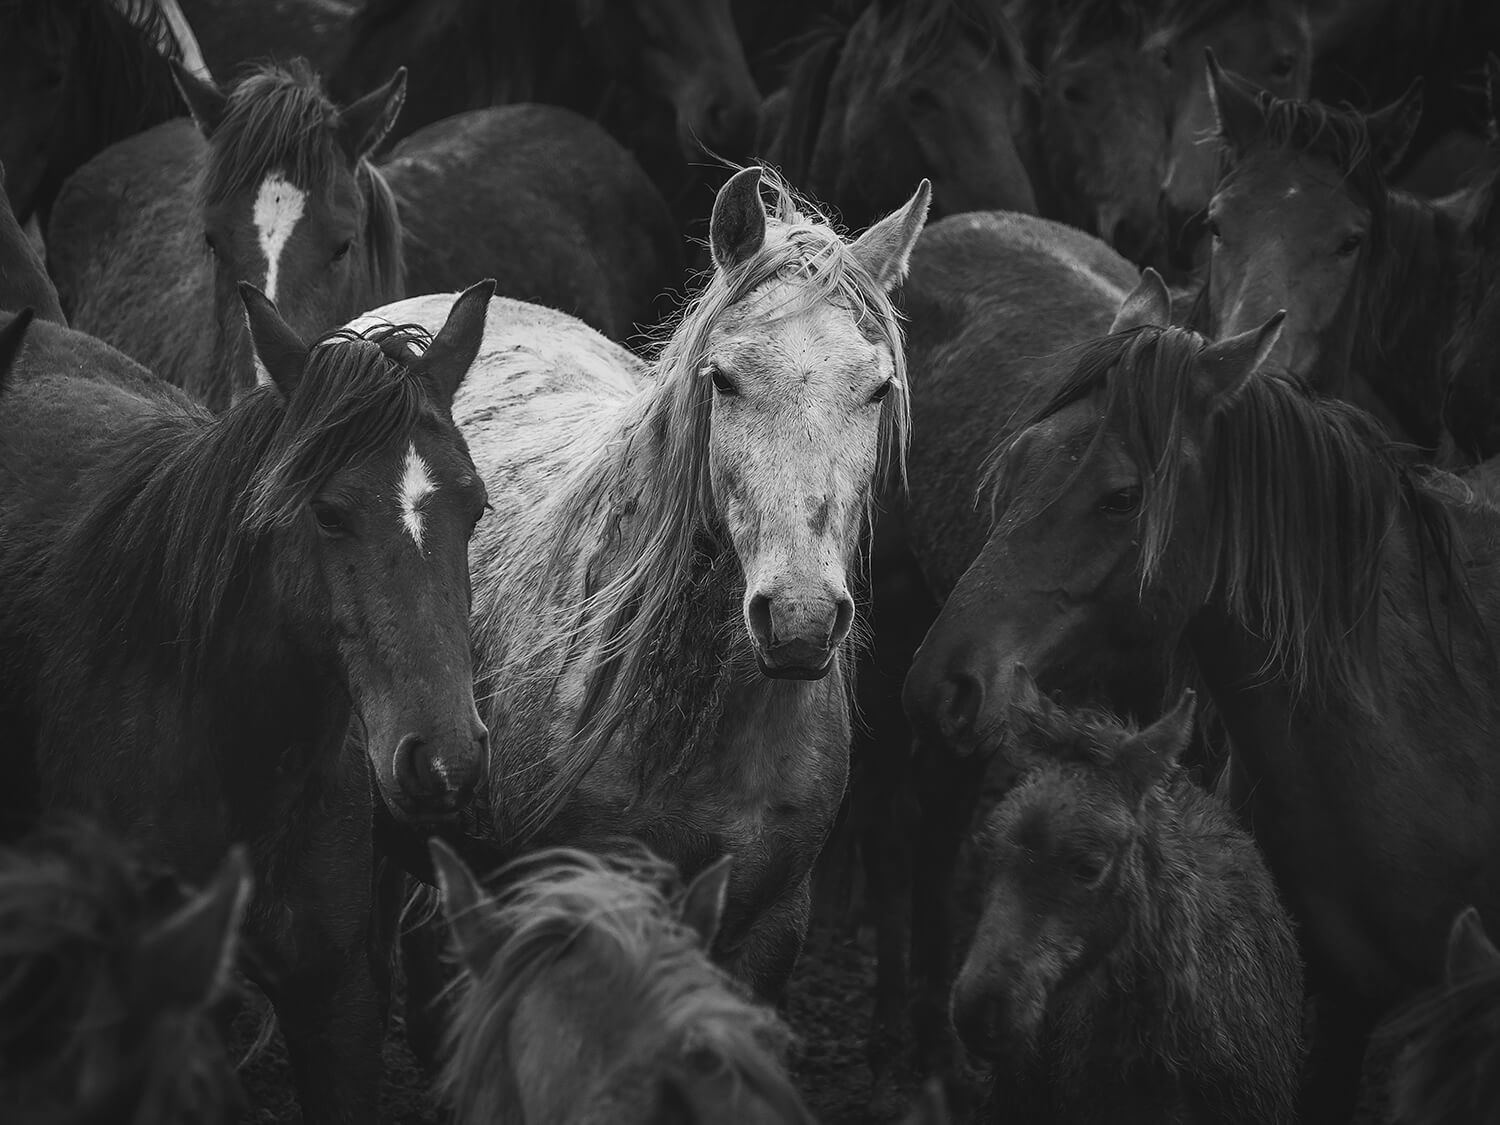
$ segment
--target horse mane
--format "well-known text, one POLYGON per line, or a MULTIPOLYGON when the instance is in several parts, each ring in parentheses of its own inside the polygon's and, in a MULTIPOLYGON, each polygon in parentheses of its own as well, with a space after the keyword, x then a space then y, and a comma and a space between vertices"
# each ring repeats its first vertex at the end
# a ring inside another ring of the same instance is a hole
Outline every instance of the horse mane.
MULTIPOLYGON (((1416 519, 1419 562, 1435 561, 1454 594, 1450 610, 1480 621, 1455 557, 1453 519, 1444 503, 1443 478, 1428 478, 1408 466, 1374 418, 1348 402, 1315 396, 1299 380, 1262 373, 1246 381, 1230 403, 1212 414, 1206 477, 1207 515, 1199 557, 1208 568, 1212 588, 1233 617, 1260 635, 1269 648, 1267 663, 1317 700, 1341 693, 1364 701, 1371 698, 1379 604, 1391 530, 1403 508, 1416 519)), ((1176 527, 1180 492, 1194 464, 1183 423, 1204 338, 1187 329, 1146 327, 1115 334, 1082 346, 1073 370, 1020 428, 1019 433, 1092 394, 1102 394, 1101 423, 1090 442, 1091 450, 1107 429, 1123 434, 1130 458, 1144 470, 1139 520, 1142 586, 1161 578, 1176 527)), ((997 511, 1014 487, 1004 471, 1005 451, 996 472, 997 511)))
MULTIPOLYGON (((298 58, 285 65, 266 63, 251 68, 229 93, 223 118, 211 135, 201 185, 203 204, 213 206, 241 191, 253 190, 269 173, 278 172, 311 193, 331 192, 348 159, 337 138, 340 108, 328 97, 316 72, 305 59, 298 58)), ((368 158, 360 158, 354 169, 356 187, 365 205, 365 225, 362 235, 370 293, 377 298, 395 299, 405 291, 402 227, 394 194, 383 175, 368 158)))
MULTIPOLYGON (((449 1104, 464 1108, 460 1120, 507 1120, 520 1103, 517 1076, 507 1067, 494 1064, 510 1055, 509 1036, 525 996, 566 956, 586 948, 596 951, 609 992, 597 999, 608 1012, 635 1016, 630 1057, 648 1063, 664 1049, 715 1064, 782 1109, 785 1120, 812 1121, 778 1061, 789 1034, 773 1010, 746 999, 701 948, 699 937, 680 922, 667 896, 677 884, 675 869, 636 844, 608 858, 569 848, 542 849, 508 866, 497 877, 509 889, 478 907, 492 952, 486 967, 455 982, 456 1000, 446 1036, 448 1055, 437 1084, 449 1104)), ((620 1086, 620 1075, 609 1075, 610 1087, 620 1086)))
POLYGON ((543 612, 564 618, 529 651, 505 652, 506 639, 525 635, 539 608, 517 597, 496 598, 489 611, 495 619, 475 636, 498 638, 499 649, 480 664, 493 670, 489 693, 524 694, 527 679, 545 698, 564 669, 578 661, 588 668, 576 735, 563 749, 557 777, 545 780, 519 830, 529 834, 548 823, 621 728, 642 736, 646 768, 674 770, 687 761, 713 731, 733 629, 724 626, 733 611, 722 603, 738 577, 722 581, 734 558, 726 549, 707 471, 712 387, 705 374, 712 333, 731 310, 770 282, 798 282, 800 293, 780 309, 778 318, 794 318, 813 306, 831 303, 851 310, 867 338, 890 349, 897 393, 885 397, 880 418, 881 473, 895 473, 904 487, 910 413, 900 319, 884 287, 871 276, 827 219, 767 168, 761 181, 774 195, 762 248, 729 271, 714 271, 685 308, 654 360, 654 385, 623 406, 618 437, 582 455, 558 487, 558 499, 521 515, 517 541, 553 544, 541 570, 525 551, 495 560, 492 585, 505 590, 534 589, 543 612), (580 565, 586 574, 581 598, 575 586, 580 565))
POLYGON ((358 334, 342 329, 326 335, 311 349, 304 372, 289 402, 271 384, 256 387, 218 417, 178 397, 165 397, 160 414, 124 439, 99 474, 101 488, 76 523, 65 532, 49 559, 50 580, 65 592, 61 603, 73 605, 76 625, 92 634, 92 650, 100 662, 142 653, 186 672, 189 683, 223 655, 247 602, 268 535, 292 524, 306 503, 338 469, 369 456, 410 431, 429 402, 424 382, 404 364, 412 344, 425 345, 429 337, 421 328, 378 326, 358 334))
MULTIPOLYGON (((1367 199, 1377 201, 1385 194, 1384 173, 1372 156, 1372 148, 1367 116, 1350 105, 1329 105, 1318 101, 1278 97, 1265 90, 1257 90, 1255 99, 1261 115, 1260 133, 1248 144, 1246 151, 1269 149, 1288 149, 1330 160, 1352 184, 1353 191, 1367 199)), ((1221 139, 1220 182, 1233 175, 1235 156, 1221 139)))
POLYGON ((239 1095, 212 1019, 203 1011, 164 1010, 143 1026, 130 1027, 134 1006, 151 997, 135 996, 122 972, 135 942, 184 901, 182 887, 164 870, 143 867, 131 852, 89 822, 72 817, 49 820, 20 846, 0 849, 0 1058, 5 1060, 3 1089, 23 1073, 47 1088, 66 1091, 70 1104, 55 1105, 45 1120, 78 1125, 92 1121, 214 1122, 231 1120, 239 1095), (110 1084, 87 1093, 78 1089, 79 1076, 107 1060, 115 1065, 110 1084))

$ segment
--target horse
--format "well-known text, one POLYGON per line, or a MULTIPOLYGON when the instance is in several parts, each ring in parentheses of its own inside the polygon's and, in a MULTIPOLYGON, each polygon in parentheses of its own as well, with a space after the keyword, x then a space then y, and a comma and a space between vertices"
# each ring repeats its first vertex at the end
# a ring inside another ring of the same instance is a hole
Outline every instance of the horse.
POLYGON ((1404 1125, 1425 1125, 1429 1123, 1492 1120, 1500 1106, 1500 1088, 1495 1085, 1500 1063, 1500 954, 1487 935, 1477 912, 1470 906, 1457 915, 1450 930, 1442 987, 1412 1003, 1382 1027, 1382 1038, 1402 1045, 1389 1083, 1395 1119, 1404 1125))
POLYGON ((564 847, 528 854, 495 877, 503 888, 492 896, 449 847, 435 839, 430 846, 454 958, 461 970, 438 1088, 460 1125, 509 1120, 543 1123, 606 1120, 627 1125, 665 1120, 782 1122, 812 1125, 813 1120, 785 1072, 781 1056, 789 1034, 772 1009, 744 998, 707 954, 721 920, 730 867, 727 857, 704 870, 689 886, 674 889, 675 872, 642 847, 600 856, 564 847))
POLYGON ((7 193, 16 216, 23 225, 35 214, 45 226, 53 202, 68 177, 93 156, 115 142, 184 113, 167 61, 157 44, 171 41, 170 33, 153 0, 57 0, 45 3, 12 0, 0 5, 0 105, 7 107, 0 121, 0 161, 8 171, 7 193))
POLYGON ((1272 97, 1208 61, 1223 162, 1206 221, 1212 244, 1207 278, 1187 321, 1210 337, 1238 335, 1282 308, 1288 313, 1274 360, 1324 393, 1350 398, 1383 417, 1394 432, 1429 450, 1442 440, 1441 414, 1446 382, 1444 360, 1460 276, 1462 240, 1457 221, 1447 211, 1387 186, 1385 176, 1405 151, 1421 114, 1421 91, 1416 86, 1399 101, 1371 114, 1272 97))
POLYGON ((1022 778, 985 821, 982 914, 953 992, 952 1015, 965 1046, 991 1066, 993 1121, 1096 1122, 1104 1105, 1116 1120, 1198 1120, 1263 1125, 1294 1122, 1301 1061, 1302 979, 1293 927, 1253 843, 1226 806, 1182 775, 1177 766, 1192 737, 1195 700, 1190 690, 1155 724, 1136 730, 1106 712, 1062 709, 1040 694, 1021 667, 1006 719, 1006 751, 1026 766, 1022 778))
POLYGON ((306 337, 326 331, 370 308, 416 293, 449 290, 481 276, 496 276, 504 293, 565 309, 620 340, 650 319, 657 294, 680 278, 678 239, 664 204, 630 156, 599 129, 565 110, 531 105, 484 110, 449 119, 414 134, 377 166, 369 159, 403 109, 405 78, 400 72, 346 108, 335 107, 307 65, 260 66, 227 93, 183 71, 177 74, 196 123, 172 122, 104 152, 70 181, 49 229, 49 259, 75 326, 98 335, 217 410, 257 380, 239 309, 238 282, 246 281, 287 300, 292 323, 306 337), (143 290, 139 276, 143 260, 162 281, 143 290))
POLYGON ((1203 62, 1205 48, 1218 52, 1233 68, 1284 98, 1306 97, 1313 51, 1301 5, 1291 0, 1197 3, 1169 2, 1143 6, 1119 0, 1076 0, 1067 4, 1025 2, 1017 13, 1029 59, 1041 77, 1030 114, 1028 161, 1043 214, 1095 234, 1141 265, 1177 265, 1197 240, 1198 228, 1191 221, 1208 203, 1215 181, 1215 150, 1202 142, 1212 133, 1213 115, 1203 62))
MULTIPOLYGON (((494 739, 488 800, 456 840, 473 863, 492 862, 523 846, 604 847, 603 832, 637 838, 691 877, 725 853, 737 857, 715 953, 734 975, 767 999, 779 996, 799 953, 808 919, 811 870, 844 793, 850 735, 850 673, 862 537, 882 463, 900 468, 908 413, 904 358, 890 292, 903 276, 931 195, 925 182, 904 208, 847 243, 820 215, 760 167, 737 172, 716 198, 710 229, 715 268, 650 367, 568 317, 539 307, 504 301, 493 309, 473 375, 455 410, 501 518, 483 526, 471 552, 478 689, 494 739), (769 214, 759 192, 763 176, 775 193, 769 214)), ((374 311, 371 318, 422 324, 436 316, 442 299, 424 297, 374 311)))
POLYGON ((933 218, 971 210, 1008 209, 1035 212, 1036 204, 1017 146, 1025 90, 1031 78, 1015 31, 998 0, 922 0, 921 4, 880 1, 865 6, 850 23, 813 34, 792 67, 786 87, 769 102, 757 147, 764 157, 820 201, 836 208, 847 226, 862 228, 902 204, 913 180, 926 177, 933 183, 933 218))
POLYGON ((46 319, 59 324, 66 324, 56 290, 36 249, 21 228, 3 192, 5 181, 4 167, 0 164, 0 310, 17 311, 28 306, 46 319))
POLYGON ((374 792, 390 814, 417 825, 451 819, 477 789, 487 756, 487 733, 474 704, 469 642, 467 542, 486 505, 484 487, 451 416, 451 400, 476 352, 494 283, 480 284, 460 298, 435 337, 407 328, 331 335, 308 349, 258 290, 244 291, 253 340, 271 380, 216 417, 154 377, 120 379, 68 362, 70 331, 35 321, 6 388, 0 435, 0 563, 0 654, 8 735, 0 749, 8 800, 30 792, 38 809, 88 814, 189 879, 201 879, 234 840, 247 842, 258 886, 244 923, 253 976, 270 997, 286 1040, 306 1121, 342 1121, 374 1114, 387 956, 372 932, 374 792))
POLYGON ((118 841, 86 821, 59 821, 49 824, 22 844, 0 848, 0 1091, 14 1120, 224 1125, 238 1118, 242 1096, 210 1009, 228 989, 239 927, 252 887, 245 849, 233 848, 201 891, 184 894, 174 880, 136 861, 118 841))
POLYGON ((1179 654, 1209 693, 1232 744, 1228 786, 1298 924, 1311 993, 1322 994, 1305 1109, 1315 1121, 1348 1119, 1368 1031, 1382 1013, 1434 979, 1447 923, 1462 903, 1500 909, 1498 777, 1491 738, 1500 717, 1494 692, 1500 509, 1460 479, 1410 465, 1367 412, 1315 393, 1300 380, 1265 370, 1283 318, 1211 345, 1191 330, 1168 329, 1165 292, 1147 280, 1114 334, 1077 351, 1067 376, 998 454, 993 531, 924 642, 904 690, 914 721, 992 729, 1013 694, 1013 664, 1024 661, 1043 689, 1088 694, 1075 660, 1139 662, 1141 645, 1179 654))

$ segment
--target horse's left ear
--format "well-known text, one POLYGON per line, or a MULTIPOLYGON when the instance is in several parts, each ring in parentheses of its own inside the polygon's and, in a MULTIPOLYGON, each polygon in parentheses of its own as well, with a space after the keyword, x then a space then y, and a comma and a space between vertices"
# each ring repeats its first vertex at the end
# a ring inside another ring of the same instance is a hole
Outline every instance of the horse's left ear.
POLYGON ((1232 337, 1206 345, 1197 359, 1197 374, 1204 382, 1202 398, 1211 409, 1231 400, 1240 389, 1267 361, 1280 337, 1286 314, 1284 309, 1272 315, 1263 325, 1232 337))
POLYGON ((223 121, 229 97, 211 79, 200 77, 175 59, 170 64, 174 81, 196 124, 205 138, 210 137, 223 121))
POLYGON ((480 919, 479 908, 488 896, 483 887, 460 857, 441 839, 432 836, 429 840, 429 851, 438 884, 444 918, 448 923, 455 952, 463 965, 471 972, 481 973, 488 967, 487 932, 480 919))
POLYGON ((711 949, 721 923, 733 861, 733 855, 725 855, 697 875, 685 890, 680 903, 680 921, 698 936, 700 946, 706 952, 711 949))
POLYGON ((1264 126, 1265 117, 1262 105, 1262 90, 1237 74, 1223 70, 1210 47, 1205 49, 1208 89, 1220 138, 1234 151, 1242 150, 1259 136, 1264 126))
POLYGON ((1123 301, 1110 327, 1111 334, 1143 326, 1165 327, 1171 325, 1171 300, 1170 293, 1162 276, 1151 267, 1147 267, 1142 273, 1137 286, 1123 301))
POLYGON ((490 300, 494 294, 497 283, 491 278, 469 287, 456 299, 443 326, 425 352, 412 363, 412 368, 426 379, 446 411, 451 413, 452 403, 458 389, 473 363, 483 340, 490 300))
POLYGON ((727 271, 754 256, 764 244, 766 229, 765 213, 759 190, 762 170, 759 166, 751 166, 736 172, 717 194, 710 218, 710 248, 714 263, 720 271, 727 271))
POLYGON ((385 138, 393 126, 404 104, 406 94, 407 72, 406 67, 400 67, 385 84, 341 110, 338 116, 337 135, 340 146, 352 164, 370 154, 385 138))
POLYGON ((1383 174, 1390 175, 1401 162, 1419 126, 1423 108, 1423 79, 1418 76, 1403 95, 1392 104, 1370 114, 1366 120, 1369 133, 1372 158, 1383 174))
POLYGON ((143 976, 140 985, 144 998, 164 1010, 201 1008, 215 1000, 226 986, 235 961, 240 926, 251 892, 253 882, 247 853, 243 845, 233 847, 208 886, 142 937, 138 949, 143 976))
POLYGON ((1500 971, 1500 953, 1487 935, 1477 909, 1470 905, 1457 916, 1450 930, 1445 958, 1445 982, 1453 986, 1471 977, 1492 975, 1500 971))
POLYGON ((1173 769, 1191 742, 1196 708, 1196 695, 1191 689, 1186 689, 1173 708, 1149 726, 1126 740, 1119 749, 1116 760, 1130 775, 1139 793, 1144 794, 1173 769))
POLYGON ((29 306, 16 313, 9 323, 0 329, 0 391, 4 388, 7 382, 11 368, 22 347, 27 330, 34 316, 35 309, 29 306))
POLYGON ((240 281, 239 290, 244 304, 255 353, 270 379, 285 400, 290 401, 301 379, 309 351, 308 347, 283 319, 274 303, 252 284, 240 281))
POLYGON ((876 223, 861 235, 851 247, 853 255, 880 285, 888 291, 896 287, 906 276, 915 244, 925 224, 931 200, 931 181, 923 179, 914 194, 904 207, 876 223))

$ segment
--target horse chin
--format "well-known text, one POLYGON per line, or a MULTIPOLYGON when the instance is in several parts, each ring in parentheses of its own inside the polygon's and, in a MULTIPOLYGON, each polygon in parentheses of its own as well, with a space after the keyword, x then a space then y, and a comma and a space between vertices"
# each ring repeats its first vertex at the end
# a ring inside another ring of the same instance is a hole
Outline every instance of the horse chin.
POLYGON ((377 786, 382 803, 397 823, 410 828, 422 829, 427 828, 434 829, 458 823, 464 811, 462 806, 443 809, 417 806, 400 796, 392 793, 382 781, 377 786))
POLYGON ((763 676, 772 679, 813 681, 824 679, 832 669, 834 662, 834 653, 830 652, 825 662, 821 666, 799 665, 772 665, 757 651, 756 658, 759 669, 763 676))

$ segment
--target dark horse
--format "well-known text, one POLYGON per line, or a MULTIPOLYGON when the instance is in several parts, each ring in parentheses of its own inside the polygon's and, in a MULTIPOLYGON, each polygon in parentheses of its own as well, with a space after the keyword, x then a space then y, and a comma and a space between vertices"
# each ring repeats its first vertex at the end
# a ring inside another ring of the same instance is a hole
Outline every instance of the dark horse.
POLYGON ((1149 284, 1118 332, 1075 353, 1069 374, 1003 450, 996 472, 995 521, 987 543, 948 600, 909 675, 904 698, 915 720, 935 725, 960 706, 973 730, 1000 724, 1014 692, 1013 664, 1023 660, 1044 689, 1092 695, 1099 685, 1078 675, 1080 653, 1095 667, 1139 665, 1143 647, 1178 651, 1209 691, 1233 745, 1231 789, 1300 928, 1311 991, 1323 994, 1307 1109, 1319 1120, 1345 1120, 1350 1112, 1367 1032, 1384 1011, 1437 978, 1448 920, 1465 902, 1500 911, 1500 769, 1492 747, 1500 716, 1492 638, 1500 624, 1500 512, 1453 477, 1412 469, 1389 447, 1376 421, 1355 407, 1312 394, 1302 382, 1263 371, 1283 318, 1213 345, 1191 331, 1160 328, 1168 312, 1149 284))
POLYGON ((759 146, 765 157, 811 195, 836 209, 850 228, 863 228, 905 202, 913 182, 925 177, 933 183, 933 217, 983 209, 1036 210, 1031 186, 1015 140, 1023 120, 1023 93, 1030 79, 1018 37, 998 0, 922 0, 916 4, 876 0, 846 26, 832 25, 813 36, 792 67, 786 88, 768 101, 759 146))
POLYGON ((1145 729, 1132 729, 1106 713, 1058 708, 1018 668, 1016 698, 1008 713, 1006 751, 1027 770, 985 822, 982 915, 952 997, 953 1018, 968 1049, 992 1065, 994 1121, 1096 1122, 1107 1105, 1112 1121, 1211 1121, 1231 1125, 1291 1125, 1301 1065, 1302 979, 1293 928, 1256 847, 1225 805, 1194 784, 1177 767, 1193 736, 1194 697, 1185 691, 1176 707, 1145 729))
POLYGON ((562 308, 620 340, 651 319, 656 295, 681 280, 677 237, 664 203, 629 154, 594 125, 565 110, 541 106, 502 107, 463 114, 417 132, 378 166, 369 159, 402 110, 406 79, 400 73, 346 108, 335 107, 305 64, 254 69, 229 94, 184 72, 179 75, 198 127, 184 120, 162 126, 106 151, 71 180, 49 228, 49 260, 75 327, 98 335, 216 409, 256 380, 235 286, 244 280, 285 301, 293 328, 310 337, 409 293, 452 291, 477 277, 494 276, 504 294, 562 308))
POLYGON ((245 291, 252 332, 269 380, 216 419, 159 380, 111 378, 67 361, 67 330, 35 323, 5 392, 0 455, 0 644, 5 674, 7 798, 24 788, 42 809, 74 809, 97 817, 191 880, 205 877, 234 840, 247 841, 258 883, 244 929, 257 955, 252 969, 277 1010, 308 1122, 365 1119, 374 1114, 387 957, 372 933, 372 776, 386 807, 410 823, 452 817, 478 785, 487 755, 487 733, 473 703, 466 543, 485 506, 485 492, 450 414, 452 398, 477 350, 493 282, 466 292, 423 354, 413 356, 416 330, 331 335, 308 350, 258 291, 245 291))
MULTIPOLYGON (((65 323, 55 287, 45 268, 37 251, 18 223, 7 198, 0 191, 0 310, 16 311, 29 306, 45 319, 61 324, 65 323)), ((0 190, 5 184, 5 168, 0 164, 0 190)))
POLYGON ((18 219, 24 224, 35 212, 45 224, 53 202, 69 175, 109 145, 185 112, 158 44, 172 41, 154 0, 6 0, 0 6, 0 161, 8 171, 6 189, 18 219))
POLYGON ((1494 1121, 1500 1114, 1500 953, 1487 935, 1477 911, 1470 906, 1457 916, 1450 932, 1442 987, 1412 1003, 1384 1026, 1382 1036, 1401 1046, 1390 1084, 1396 1120, 1403 1125, 1441 1125, 1447 1123, 1494 1121))
POLYGON ((115 839, 84 822, 58 822, 19 846, 0 849, 0 1093, 10 1120, 33 1122, 149 1122, 158 1125, 228 1125, 242 1110, 240 1090, 209 1008, 227 987, 251 883, 244 849, 234 848, 201 892, 185 895, 170 876, 154 873, 131 857, 115 839))

